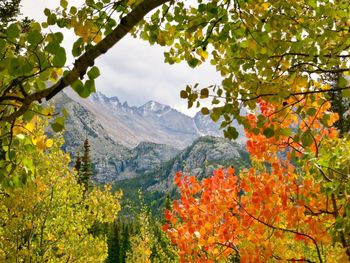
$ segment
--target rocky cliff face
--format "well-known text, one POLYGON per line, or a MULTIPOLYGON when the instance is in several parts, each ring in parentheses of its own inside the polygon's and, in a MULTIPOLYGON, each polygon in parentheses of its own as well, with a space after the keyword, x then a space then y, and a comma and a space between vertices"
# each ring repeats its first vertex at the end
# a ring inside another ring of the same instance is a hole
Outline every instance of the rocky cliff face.
POLYGON ((206 177, 211 175, 215 168, 233 166, 238 170, 244 167, 248 167, 250 162, 249 157, 243 146, 235 142, 230 141, 224 138, 209 136, 199 138, 189 146, 178 154, 175 158, 166 163, 159 172, 159 181, 148 189, 151 190, 160 190, 164 191, 172 188, 174 176, 176 172, 181 171, 187 174, 194 175, 200 178, 206 177))
POLYGON ((69 98, 64 93, 60 93, 55 100, 55 107, 58 112, 64 107, 70 115, 66 118, 64 138, 65 138, 64 150, 70 153, 74 163, 78 151, 82 151, 83 142, 86 138, 89 140, 91 147, 91 153, 96 176, 95 181, 104 182, 114 180, 115 175, 121 173, 125 168, 126 162, 132 155, 132 151, 126 147, 116 142, 109 135, 102 126, 99 120, 88 110, 69 98))

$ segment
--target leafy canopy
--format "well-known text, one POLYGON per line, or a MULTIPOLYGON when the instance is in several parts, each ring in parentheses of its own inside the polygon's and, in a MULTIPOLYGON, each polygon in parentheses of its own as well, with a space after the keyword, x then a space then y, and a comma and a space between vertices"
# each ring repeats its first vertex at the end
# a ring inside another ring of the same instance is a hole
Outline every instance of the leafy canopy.
POLYGON ((349 237, 350 223, 349 210, 350 206, 349 193, 349 157, 346 153, 350 145, 349 138, 339 138, 337 130, 330 126, 337 120, 337 114, 328 113, 330 104, 325 102, 318 113, 310 114, 303 120, 297 115, 309 112, 314 102, 305 99, 301 102, 303 106, 302 113, 286 110, 282 111, 276 106, 260 100, 259 107, 266 119, 263 124, 256 116, 250 113, 247 117, 254 131, 246 130, 247 146, 253 162, 252 168, 243 170, 238 176, 231 167, 226 170, 220 169, 214 172, 213 176, 199 182, 194 176, 189 176, 178 173, 175 178, 175 183, 180 191, 181 198, 173 203, 173 210, 165 212, 166 223, 163 228, 179 249, 182 262, 213 262, 231 260, 243 262, 303 261, 308 262, 347 262, 350 258, 350 241, 349 237), (296 142, 290 135, 290 128, 297 125, 303 131, 300 141, 296 142), (274 136, 267 132, 268 127, 279 125, 282 132, 274 136), (327 122, 323 119, 327 116, 327 122))
POLYGON ((5 262, 65 262, 69 261, 80 262, 98 262, 104 260, 107 256, 107 246, 105 236, 93 236, 90 231, 94 224, 98 222, 113 222, 120 207, 119 203, 120 193, 111 194, 109 185, 102 190, 95 188, 84 196, 85 188, 77 182, 76 175, 68 166, 70 160, 69 155, 60 150, 63 142, 62 136, 58 135, 51 139, 44 134, 45 121, 35 116, 25 127, 18 126, 14 127, 14 136, 19 139, 11 145, 10 153, 12 165, 9 172, 0 185, 0 261, 5 262))

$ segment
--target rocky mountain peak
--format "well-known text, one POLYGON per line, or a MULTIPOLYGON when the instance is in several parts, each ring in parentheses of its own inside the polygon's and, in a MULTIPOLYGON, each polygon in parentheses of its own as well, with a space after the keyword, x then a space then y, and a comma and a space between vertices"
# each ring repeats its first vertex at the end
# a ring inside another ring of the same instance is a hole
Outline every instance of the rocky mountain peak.
POLYGON ((92 95, 88 98, 95 103, 99 103, 100 102, 104 103, 108 103, 110 99, 105 95, 102 93, 98 91, 97 92, 90 94, 92 95))
POLYGON ((168 111, 171 110, 170 106, 165 105, 152 100, 137 108, 143 113, 151 113, 160 114, 168 111))

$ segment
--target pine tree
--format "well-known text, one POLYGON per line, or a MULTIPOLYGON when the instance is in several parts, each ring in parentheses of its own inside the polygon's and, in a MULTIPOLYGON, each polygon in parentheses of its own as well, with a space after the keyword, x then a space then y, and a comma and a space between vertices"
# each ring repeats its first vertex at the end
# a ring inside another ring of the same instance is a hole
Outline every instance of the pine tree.
POLYGON ((165 198, 165 209, 170 210, 172 210, 172 201, 170 195, 170 194, 168 191, 165 198))
POLYGON ((81 166, 81 162, 80 151, 78 151, 76 160, 74 168, 78 175, 78 177, 80 172, 81 166))
POLYGON ((78 154, 76 165, 79 168, 78 173, 78 183, 84 186, 84 197, 87 191, 88 192, 91 186, 91 179, 93 174, 90 153, 90 145, 88 139, 86 138, 84 142, 84 152, 80 162, 80 157, 78 154), (81 162, 80 164, 78 163, 81 162))
POLYGON ((1 29, 7 26, 8 23, 15 21, 16 18, 19 14, 20 10, 20 0, 3 0, 1 1, 0 2, 0 29, 1 29))
POLYGON ((120 262, 121 246, 121 242, 120 238, 121 234, 120 224, 116 219, 113 224, 110 225, 110 229, 109 230, 110 232, 108 236, 108 256, 106 260, 106 263, 115 263, 120 262))

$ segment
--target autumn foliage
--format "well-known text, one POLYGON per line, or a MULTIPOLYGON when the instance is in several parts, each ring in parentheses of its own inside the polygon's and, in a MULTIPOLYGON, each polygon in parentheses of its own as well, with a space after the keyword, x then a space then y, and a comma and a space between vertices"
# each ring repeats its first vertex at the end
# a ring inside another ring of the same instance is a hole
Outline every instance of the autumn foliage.
POLYGON ((247 149, 251 153, 252 167, 237 174, 233 168, 219 169, 209 178, 199 181, 195 177, 176 173, 175 183, 181 193, 180 200, 174 201, 172 211, 165 211, 166 223, 163 228, 179 249, 182 262, 217 262, 229 260, 243 262, 294 261, 317 262, 346 262, 349 258, 348 214, 349 197, 344 195, 348 190, 348 180, 340 175, 350 168, 344 161, 346 149, 350 148, 346 139, 339 138, 336 130, 330 126, 339 118, 330 111, 330 103, 316 94, 311 98, 293 96, 278 106, 260 99, 258 102, 260 114, 247 114, 246 119, 249 123, 250 128, 246 129, 247 149))

